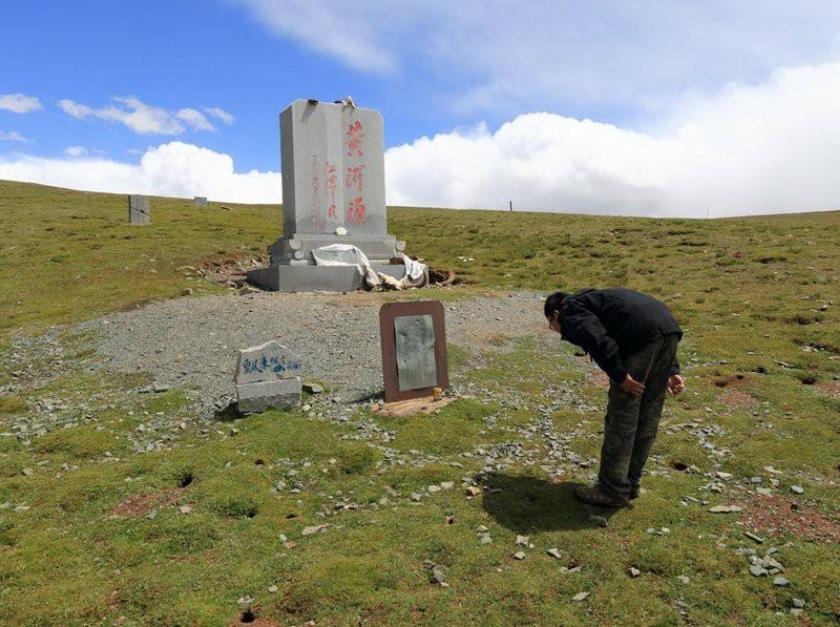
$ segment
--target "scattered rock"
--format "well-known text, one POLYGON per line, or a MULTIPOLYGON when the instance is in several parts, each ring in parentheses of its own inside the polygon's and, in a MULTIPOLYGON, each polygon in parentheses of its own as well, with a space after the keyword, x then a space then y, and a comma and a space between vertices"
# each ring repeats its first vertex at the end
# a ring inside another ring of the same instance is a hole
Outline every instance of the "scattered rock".
POLYGON ((25 476, 32 476, 34 473, 33 469, 27 467, 22 469, 21 473, 25 476))
POLYGON ((638 569, 634 567, 630 567, 628 573, 631 578, 636 578, 640 576, 642 572, 638 569))
POLYGON ((434 584, 441 585, 445 583, 446 576, 444 572, 440 566, 434 565, 431 569, 430 579, 430 583, 434 584))
POLYGON ((799 495, 804 494, 804 490, 801 486, 795 485, 791 485, 790 488, 791 492, 792 492, 799 495))
POLYGON ((577 594, 572 598, 573 603, 574 602, 580 602, 584 600, 589 596, 590 596, 590 592, 581 592, 577 594))
POLYGON ((712 513, 734 513, 741 512, 742 508, 738 506, 732 505, 718 505, 707 510, 712 513))
POLYGON ((302 390, 307 393, 315 395, 322 394, 325 390, 323 386, 319 384, 315 383, 304 383, 302 386, 302 390))
POLYGON ((561 555, 560 551, 556 548, 551 548, 547 550, 547 554, 552 557, 556 559, 561 559, 561 555))
POLYGON ((750 539, 759 544, 763 544, 765 540, 759 536, 748 531, 746 533, 745 531, 745 536, 750 539))
POLYGON ((475 497, 481 494, 481 489, 475 486, 468 486, 465 491, 467 496, 470 497, 475 497))
POLYGON ((529 545, 529 537, 527 536, 518 535, 516 539, 516 545, 528 547, 529 545))
POLYGON ((684 575, 681 575, 677 577, 678 581, 683 584, 687 584, 691 582, 689 577, 684 575))
POLYGON ((773 580, 773 584, 776 586, 781 587, 786 587, 790 585, 790 582, 784 577, 780 576, 776 576, 773 580))
POLYGON ((769 570, 759 565, 755 564, 750 566, 749 570, 752 575, 757 577, 766 576, 769 574, 769 570))
POLYGON ((526 558, 526 554, 521 551, 519 551, 513 554, 513 558, 520 561, 524 560, 526 558))
POLYGON ((328 527, 325 523, 320 525, 310 526, 304 528, 301 532, 302 536, 308 536, 316 534, 322 531, 328 527))

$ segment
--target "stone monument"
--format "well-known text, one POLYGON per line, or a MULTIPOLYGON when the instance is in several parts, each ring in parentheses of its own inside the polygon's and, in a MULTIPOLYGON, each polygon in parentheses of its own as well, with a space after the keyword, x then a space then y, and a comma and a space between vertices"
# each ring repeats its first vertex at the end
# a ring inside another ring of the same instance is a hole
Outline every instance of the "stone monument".
POLYGON ((243 414, 262 412, 269 408, 285 409, 300 406, 302 385, 298 375, 301 369, 301 359, 284 346, 273 340, 259 346, 239 351, 235 378, 238 409, 243 414))
POLYGON ((352 102, 331 104, 310 100, 296 100, 280 114, 281 160, 283 191, 283 236, 270 248, 271 266, 249 272, 248 280, 264 289, 287 291, 345 291, 363 287, 363 278, 355 266, 317 266, 312 253, 314 249, 333 244, 347 244, 357 247, 366 255, 374 270, 401 279, 405 274, 404 264, 393 261, 406 246, 388 234, 385 199, 383 122, 381 114, 375 110, 355 107, 352 102))
POLYGON ((207 207, 208 205, 208 201, 207 197, 196 196, 193 198, 193 202, 194 206, 203 207, 207 207))
POLYGON ((145 225, 150 223, 149 198, 142 195, 128 195, 129 205, 129 220, 130 224, 145 225))

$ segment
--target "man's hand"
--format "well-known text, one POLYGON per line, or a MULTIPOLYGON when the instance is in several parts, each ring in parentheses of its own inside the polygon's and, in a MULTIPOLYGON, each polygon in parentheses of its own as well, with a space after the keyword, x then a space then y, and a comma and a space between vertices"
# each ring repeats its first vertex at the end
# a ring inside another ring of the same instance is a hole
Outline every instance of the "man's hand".
POLYGON ((671 375, 668 380, 667 385, 668 392, 675 396, 679 395, 681 393, 685 390, 685 379, 680 375, 671 375))
POLYGON ((628 373, 625 378, 621 383, 621 387, 624 391, 632 396, 640 396, 644 392, 645 388, 644 384, 636 380, 628 373))

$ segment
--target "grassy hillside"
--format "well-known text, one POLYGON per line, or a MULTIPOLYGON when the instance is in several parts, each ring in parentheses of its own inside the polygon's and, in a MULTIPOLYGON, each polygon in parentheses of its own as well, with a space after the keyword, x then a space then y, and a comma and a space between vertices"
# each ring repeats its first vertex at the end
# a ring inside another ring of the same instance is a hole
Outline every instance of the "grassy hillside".
POLYGON ((435 418, 386 419, 359 409, 348 423, 312 420, 303 412, 268 412, 203 432, 187 427, 182 443, 141 456, 127 448, 126 437, 149 415, 186 415, 184 390, 125 398, 122 391, 145 383, 148 372, 120 379, 95 369, 83 336, 58 334, 69 362, 48 381, 20 380, 13 338, 193 290, 193 297, 225 289, 187 278, 179 267, 257 256, 280 234, 280 207, 238 205, 194 207, 190 201, 152 198, 150 226, 129 226, 125 196, 78 192, 0 181, 0 308, 0 454, 0 624, 228 624, 250 605, 267 624, 554 624, 835 624, 840 614, 840 278, 840 213, 700 221, 392 208, 388 228, 434 268, 453 269, 466 285, 425 293, 429 298, 522 288, 542 291, 623 285, 655 294, 672 306, 687 334, 681 349, 691 391, 668 408, 644 495, 635 509, 613 515, 605 528, 572 500, 571 485, 592 470, 584 467, 557 483, 541 467, 547 451, 541 438, 523 439, 540 406, 571 452, 584 460, 597 455, 604 388, 582 368, 556 359, 559 342, 539 335, 517 343, 498 337, 494 346, 451 346, 452 375, 489 395, 456 402, 435 418), (64 398, 69 412, 84 401, 92 418, 74 427, 23 439, 11 431, 45 397, 64 398), (486 483, 487 490, 467 501, 461 477, 480 472, 484 461, 472 451, 520 441, 535 451, 486 483), (764 553, 777 546, 790 587, 749 575, 745 547, 764 553), (394 434, 388 446, 423 465, 388 465, 382 453, 354 436, 364 423, 394 434), (323 519, 326 494, 361 506, 323 519), (450 588, 431 585, 424 561, 443 566, 450 588), (711 515, 707 508, 720 503, 739 504, 741 514, 711 515), (454 480, 456 488, 427 495, 428 485, 454 480), (493 542, 482 546, 475 532, 488 526, 493 542), (331 527, 310 536, 302 530, 326 521, 331 527), (526 534, 535 548, 516 546, 517 535, 526 534), (298 494, 287 490, 298 479, 307 487, 298 494), (762 536, 763 545, 744 537, 745 530, 762 536), (560 548, 561 561, 545 555, 550 547, 560 548), (521 548, 528 554, 523 562, 510 557, 521 548), (577 402, 553 408, 567 394, 577 402), (579 603, 571 599, 585 590, 592 595, 579 603))

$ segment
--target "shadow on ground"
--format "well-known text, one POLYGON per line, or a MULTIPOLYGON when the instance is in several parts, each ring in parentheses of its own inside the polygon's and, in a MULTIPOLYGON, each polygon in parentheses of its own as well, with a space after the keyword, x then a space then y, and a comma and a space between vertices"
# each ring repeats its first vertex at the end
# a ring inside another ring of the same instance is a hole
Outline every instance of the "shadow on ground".
POLYGON ((609 518, 621 510, 586 505, 577 500, 574 494, 575 488, 583 484, 576 482, 566 482, 554 483, 549 481, 527 476, 496 475, 486 481, 487 491, 483 497, 483 507, 499 524, 518 533, 529 533, 545 531, 588 529, 607 526, 609 518))

